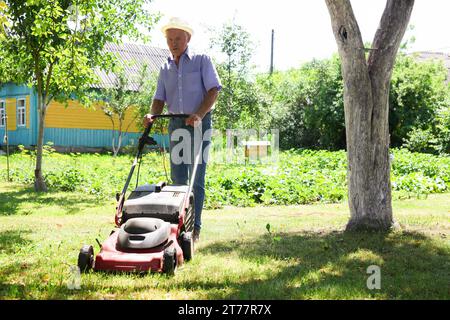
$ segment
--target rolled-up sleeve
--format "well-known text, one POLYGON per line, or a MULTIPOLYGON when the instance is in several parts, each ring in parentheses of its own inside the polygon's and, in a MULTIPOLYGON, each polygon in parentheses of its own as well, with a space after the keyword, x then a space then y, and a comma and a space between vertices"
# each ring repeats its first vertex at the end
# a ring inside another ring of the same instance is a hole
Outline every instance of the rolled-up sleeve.
POLYGON ((212 89, 212 88, 216 88, 220 91, 222 87, 218 74, 209 56, 205 55, 204 55, 202 59, 202 67, 201 65, 203 83, 206 91, 208 91, 212 89))
POLYGON ((166 102, 167 101, 167 97, 164 82, 164 75, 163 68, 161 68, 159 75, 157 84, 156 89, 156 91, 154 95, 154 99, 159 100, 166 102))

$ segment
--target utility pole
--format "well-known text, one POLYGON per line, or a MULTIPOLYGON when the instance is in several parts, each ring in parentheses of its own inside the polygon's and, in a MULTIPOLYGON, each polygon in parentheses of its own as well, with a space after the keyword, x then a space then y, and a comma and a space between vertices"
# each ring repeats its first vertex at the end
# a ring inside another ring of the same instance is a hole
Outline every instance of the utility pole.
POLYGON ((273 71, 273 66, 274 50, 274 29, 272 29, 271 42, 271 53, 270 70, 270 75, 272 75, 273 71))

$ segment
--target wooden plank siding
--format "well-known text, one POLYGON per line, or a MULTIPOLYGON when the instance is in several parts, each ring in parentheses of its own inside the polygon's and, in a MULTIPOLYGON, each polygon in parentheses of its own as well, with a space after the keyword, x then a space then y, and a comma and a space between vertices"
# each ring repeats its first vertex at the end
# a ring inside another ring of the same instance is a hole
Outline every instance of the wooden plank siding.
MULTIPOLYGON (((55 101, 50 104, 47 112, 45 124, 44 143, 52 142, 55 146, 78 147, 96 147, 111 148, 113 132, 111 119, 103 113, 100 102, 92 107, 86 108, 82 104, 75 100, 70 100, 66 108, 65 103, 60 103, 55 101)), ((136 117, 136 109, 132 107, 126 113, 122 129, 125 130, 129 126, 128 132, 124 134, 122 141, 122 146, 137 144, 142 132, 138 127, 138 122, 142 120, 140 116, 136 117)), ((168 136, 164 134, 152 134, 154 138, 160 146, 164 145, 168 149, 168 136)), ((118 121, 115 115, 115 130, 117 130, 118 121)), ((115 133, 116 139, 118 135, 115 133)))
MULTIPOLYGON (((105 148, 111 149, 112 137, 112 130, 95 130, 89 129, 67 128, 45 128, 44 143, 52 142, 54 146, 75 147, 82 147, 105 148)), ((142 133, 129 132, 123 135, 122 146, 131 145, 137 145, 139 139, 142 133)), ((168 148, 169 144, 169 139, 168 135, 153 134, 152 136, 159 145, 168 148)))
POLYGON ((17 103, 15 98, 7 98, 5 99, 6 103, 6 114, 8 118, 8 130, 11 131, 15 131, 17 128, 17 122, 16 103, 17 103))
MULTIPOLYGON (((100 104, 97 104, 90 108, 84 108, 78 101, 70 100, 66 109, 64 104, 57 102, 51 102, 48 108, 45 123, 45 128, 73 128, 99 130, 112 130, 112 123, 109 117, 104 114, 100 104)), ((141 120, 136 117, 136 112, 135 108, 130 108, 126 113, 124 122, 122 128, 124 130, 129 126, 128 132, 140 132, 136 122, 141 120)), ((115 129, 118 130, 118 119, 115 115, 115 129)))

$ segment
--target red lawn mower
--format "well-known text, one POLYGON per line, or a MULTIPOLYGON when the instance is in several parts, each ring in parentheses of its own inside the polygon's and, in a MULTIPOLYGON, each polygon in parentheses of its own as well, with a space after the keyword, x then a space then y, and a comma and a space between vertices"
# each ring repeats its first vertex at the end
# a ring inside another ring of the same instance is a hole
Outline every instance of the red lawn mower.
MULTIPOLYGON (((175 274, 176 267, 193 258, 194 246, 192 235, 195 214, 192 187, 198 164, 201 146, 196 156, 193 171, 189 185, 169 185, 164 182, 156 184, 137 186, 125 200, 127 190, 134 172, 136 165, 141 163, 143 149, 145 145, 156 145, 155 140, 149 136, 152 127, 151 123, 145 130, 139 141, 137 153, 122 192, 117 195, 117 205, 115 217, 116 228, 104 242, 101 246, 100 252, 95 256, 92 245, 84 245, 81 249, 78 256, 78 266, 81 272, 93 271, 160 272, 168 274, 175 274)), ((170 115, 154 115, 155 120, 159 118, 179 117, 184 118, 189 116, 184 114, 170 115)))

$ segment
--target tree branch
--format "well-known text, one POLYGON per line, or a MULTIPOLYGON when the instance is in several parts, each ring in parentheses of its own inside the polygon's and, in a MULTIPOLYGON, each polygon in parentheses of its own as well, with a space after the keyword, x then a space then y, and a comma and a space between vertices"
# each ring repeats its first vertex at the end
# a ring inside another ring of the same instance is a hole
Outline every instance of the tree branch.
POLYGON ((54 63, 50 63, 49 70, 47 74, 47 77, 45 87, 45 94, 49 99, 45 103, 47 107, 50 102, 52 97, 51 96, 49 93, 50 86, 50 82, 52 75, 54 63))
POLYGON ((347 145, 350 148, 357 144, 355 140, 362 141, 368 139, 365 127, 359 124, 364 123, 368 126, 372 126, 370 117, 373 107, 371 81, 368 70, 364 47, 359 27, 350 2, 349 0, 325 0, 330 15, 333 31, 338 47, 342 65, 342 73, 344 80, 344 100, 345 116, 347 139, 347 145))
POLYGON ((354 66, 367 66, 365 56, 364 44, 363 43, 359 27, 350 2, 349 0, 325 0, 331 19, 333 32, 338 46, 339 53, 342 58, 348 58, 354 66))
POLYGON ((369 71, 371 75, 377 72, 386 72, 384 78, 390 79, 391 74, 397 53, 409 22, 414 4, 414 0, 388 0, 377 31, 374 38, 373 45, 377 50, 371 51, 368 61, 369 71))

